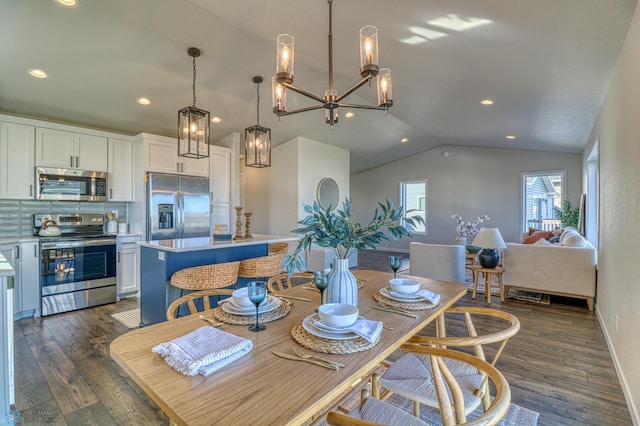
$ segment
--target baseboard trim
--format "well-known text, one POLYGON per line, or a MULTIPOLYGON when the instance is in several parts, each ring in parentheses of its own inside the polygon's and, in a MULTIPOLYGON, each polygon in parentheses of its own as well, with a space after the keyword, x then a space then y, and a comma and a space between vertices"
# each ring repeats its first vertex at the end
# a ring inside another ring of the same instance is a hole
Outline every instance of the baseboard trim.
POLYGON ((617 355, 611 341, 609 333, 602 318, 596 303, 595 313, 596 311, 596 316, 603 332, 607 346, 611 355, 614 367, 630 414, 634 426, 640 426, 640 413, 637 407, 634 405, 630 395, 629 388, 625 379, 618 361, 617 355))

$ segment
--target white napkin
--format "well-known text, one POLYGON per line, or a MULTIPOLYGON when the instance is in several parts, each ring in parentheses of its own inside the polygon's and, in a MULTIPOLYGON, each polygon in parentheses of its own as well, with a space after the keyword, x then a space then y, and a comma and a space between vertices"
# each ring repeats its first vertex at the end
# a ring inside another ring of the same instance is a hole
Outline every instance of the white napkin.
POLYGON ((396 292, 392 290, 389 290, 389 294, 397 298, 401 298, 410 301, 413 299, 424 299, 430 302, 435 305, 439 304, 440 299, 440 295, 425 289, 422 289, 417 292, 412 294, 405 294, 396 292))
POLYGON ((187 376, 193 376, 199 373, 206 376, 240 358, 248 353, 252 348, 253 344, 251 340, 245 339, 210 326, 204 326, 169 342, 162 343, 152 348, 152 352, 160 354, 168 365, 187 376))
POLYGON ((328 331, 349 331, 354 333, 371 343, 374 343, 379 337, 383 328, 383 322, 364 319, 358 319, 353 325, 343 328, 338 328, 327 325, 319 321, 314 321, 314 324, 319 324, 318 328, 327 330, 328 331))

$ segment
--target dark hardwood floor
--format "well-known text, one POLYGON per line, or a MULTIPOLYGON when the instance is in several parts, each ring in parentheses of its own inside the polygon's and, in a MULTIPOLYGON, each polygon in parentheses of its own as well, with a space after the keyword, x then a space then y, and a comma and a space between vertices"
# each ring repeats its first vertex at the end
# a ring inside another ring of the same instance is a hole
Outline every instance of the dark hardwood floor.
MULTIPOLYGON (((15 322, 16 398, 15 408, 19 415, 21 424, 60 425, 121 425, 130 424, 167 425, 169 420, 109 357, 109 346, 113 339, 129 330, 110 315, 138 307, 138 299, 126 299, 117 303, 38 319, 25 319, 15 322)), ((554 298, 549 306, 511 300, 502 303, 494 297, 492 306, 514 313, 521 320, 521 330, 508 344, 497 365, 509 381, 512 392, 512 402, 539 412, 539 425, 628 425, 632 424, 603 335, 594 313, 589 312, 584 301, 554 298)), ((368 251, 359 255, 359 268, 388 271, 388 252, 368 251)), ((483 296, 471 301, 470 292, 458 304, 474 306, 486 306, 483 296)))

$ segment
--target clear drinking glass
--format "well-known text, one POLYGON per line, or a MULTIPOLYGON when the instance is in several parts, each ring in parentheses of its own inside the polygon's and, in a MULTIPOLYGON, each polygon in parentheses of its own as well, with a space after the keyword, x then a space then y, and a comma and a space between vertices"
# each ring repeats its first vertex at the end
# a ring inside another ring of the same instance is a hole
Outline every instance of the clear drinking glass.
POLYGON ((262 281, 252 281, 247 284, 248 295, 250 300, 255 304, 256 308, 256 323, 250 326, 248 330, 255 332, 266 330, 266 326, 263 324, 259 324, 259 305, 263 302, 265 298, 267 293, 266 286, 266 282, 262 281))
POLYGON ((320 290, 321 298, 321 304, 325 303, 324 302, 324 290, 327 288, 328 284, 328 273, 327 273, 323 271, 315 271, 314 274, 314 283, 316 287, 320 290))
POLYGON ((396 274, 401 265, 401 259, 403 259, 399 256, 389 256, 389 264, 394 273, 394 279, 396 278, 396 274))

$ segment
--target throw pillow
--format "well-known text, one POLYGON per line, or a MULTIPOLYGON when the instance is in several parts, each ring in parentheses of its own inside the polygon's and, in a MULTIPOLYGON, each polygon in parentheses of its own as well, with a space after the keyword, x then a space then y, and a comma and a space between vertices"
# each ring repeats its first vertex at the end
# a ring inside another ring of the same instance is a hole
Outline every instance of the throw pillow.
POLYGON ((540 239, 533 243, 533 245, 552 245, 549 241, 543 238, 540 238, 540 239))
POLYGON ((561 244, 562 245, 566 247, 586 247, 586 240, 579 233, 575 232, 570 232, 568 236, 565 238, 561 244))
POLYGON ((551 237, 552 236, 551 231, 535 231, 521 243, 526 244, 532 244, 539 240, 540 239, 547 239, 551 237))
POLYGON ((548 241, 549 243, 554 244, 558 244, 559 242, 560 236, 554 236, 548 239, 548 241))
POLYGON ((540 229, 529 227, 528 234, 528 235, 532 235, 533 233, 537 231, 541 231, 540 229))

